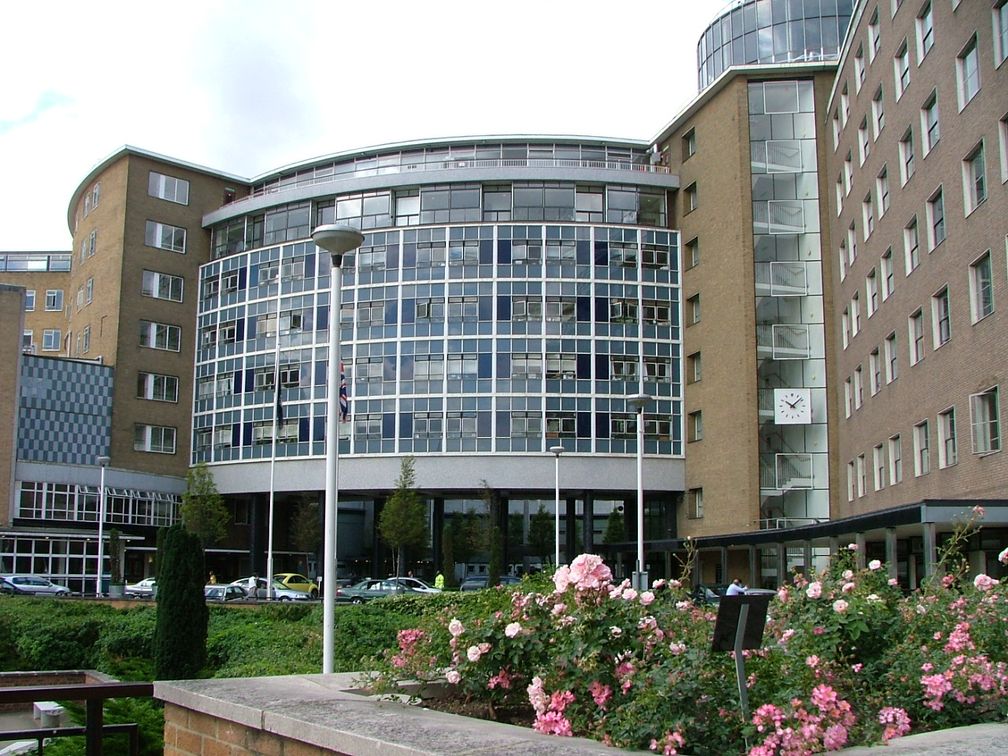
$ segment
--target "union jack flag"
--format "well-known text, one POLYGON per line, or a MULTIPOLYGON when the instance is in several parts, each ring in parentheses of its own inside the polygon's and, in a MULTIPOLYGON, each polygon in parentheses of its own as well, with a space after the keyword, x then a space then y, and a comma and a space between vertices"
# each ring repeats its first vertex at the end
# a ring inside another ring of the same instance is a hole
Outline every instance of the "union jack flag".
POLYGON ((349 411, 347 387, 347 383, 344 368, 344 364, 340 361, 340 377, 339 400, 339 404, 340 420, 345 422, 349 420, 349 411))

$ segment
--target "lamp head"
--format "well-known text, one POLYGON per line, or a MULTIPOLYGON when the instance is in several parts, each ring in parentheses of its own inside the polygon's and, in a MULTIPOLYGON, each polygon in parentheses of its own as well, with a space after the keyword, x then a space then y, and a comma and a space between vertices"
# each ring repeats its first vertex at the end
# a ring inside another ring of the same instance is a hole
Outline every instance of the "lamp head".
POLYGON ((97 459, 97 463, 101 468, 107 467, 110 463, 110 457, 106 456, 99 456, 97 459))
POLYGON ((563 453, 564 447, 560 445, 549 447, 549 451, 558 457, 563 453))
POLYGON ((318 247, 327 251, 331 254, 333 267, 340 267, 343 255, 362 246, 364 239, 363 233, 351 226, 343 224, 327 224, 316 227, 312 233, 313 240, 318 247))
POLYGON ((640 413, 643 411, 644 407, 652 398, 647 395, 642 393, 631 396, 627 398, 627 404, 634 409, 635 412, 640 413))

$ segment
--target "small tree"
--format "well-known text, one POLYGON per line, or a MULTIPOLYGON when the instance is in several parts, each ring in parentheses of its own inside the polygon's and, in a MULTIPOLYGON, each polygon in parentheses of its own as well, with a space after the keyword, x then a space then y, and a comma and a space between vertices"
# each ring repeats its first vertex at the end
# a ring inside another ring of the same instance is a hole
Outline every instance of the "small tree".
POLYGON ((451 522, 447 522, 443 525, 442 532, 442 574, 444 577, 446 586, 455 587, 457 583, 455 577, 455 561, 454 528, 451 522))
POLYGON ((613 508, 607 520, 606 530, 603 535, 603 543, 607 544, 620 543, 626 541, 626 536, 624 519, 622 513, 613 508))
POLYGON ((156 680, 183 679, 197 677, 205 663, 208 620, 209 613, 203 593, 204 575, 204 557, 199 538, 178 524, 164 530, 162 560, 159 566, 157 609, 154 643, 155 669, 156 680))
POLYGON ((119 530, 113 528, 109 530, 109 549, 110 571, 110 585, 116 586, 124 584, 122 569, 123 542, 119 530))
POLYGON ((201 462, 188 470, 186 478, 187 488, 183 495, 181 510, 182 521, 186 529, 198 538, 203 548, 220 541, 226 536, 230 515, 222 497, 218 491, 214 480, 206 464, 201 462))
POLYGON ((412 456, 402 458, 399 476, 395 490, 386 503, 379 517, 379 531, 382 538, 393 551, 397 577, 402 574, 405 549, 424 546, 428 543, 427 512, 426 505, 414 488, 415 480, 414 460, 412 456))
POLYGON ((307 500, 302 500, 297 506, 294 512, 291 525, 292 533, 292 542, 295 548, 302 552, 316 553, 322 542, 322 529, 320 525, 318 505, 314 502, 307 500))
POLYGON ((489 555, 487 571, 487 586, 497 585, 504 570, 504 554, 503 533, 499 525, 500 519, 500 499, 484 478, 481 482, 481 496, 486 504, 488 512, 488 525, 486 530, 489 555))
POLYGON ((541 502, 538 509, 531 517, 529 527, 529 545, 531 553, 536 556, 544 563, 552 556, 554 548, 555 524, 541 502))

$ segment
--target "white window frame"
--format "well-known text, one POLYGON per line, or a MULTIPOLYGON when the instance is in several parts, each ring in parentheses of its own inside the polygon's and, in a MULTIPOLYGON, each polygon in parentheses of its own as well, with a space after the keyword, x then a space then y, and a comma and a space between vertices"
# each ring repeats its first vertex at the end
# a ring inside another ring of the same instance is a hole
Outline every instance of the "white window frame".
POLYGON ((897 102, 900 99, 908 87, 911 79, 910 72, 910 60, 909 47, 905 37, 893 58, 895 89, 897 102))
POLYGON ((920 264, 920 249, 919 226, 916 215, 911 220, 904 228, 903 232, 904 244, 904 255, 906 276, 909 276, 920 264))
POLYGON ((992 19, 994 64, 997 69, 1008 57, 1008 0, 997 0, 992 7, 992 19))
POLYGON ((922 155, 926 157, 937 145, 941 139, 940 114, 937 99, 937 91, 933 90, 921 107, 920 112, 922 155))
POLYGON ((148 182, 148 195, 178 204, 189 205, 189 181, 184 179, 166 175, 155 171, 150 171, 148 182))
POLYGON ((951 305, 947 284, 933 294, 931 299, 933 350, 938 349, 950 341, 951 337, 951 305))
POLYGON ((927 0, 922 6, 917 15, 915 26, 916 30, 917 49, 918 57, 918 66, 922 61, 934 44, 934 34, 933 11, 931 5, 931 0, 927 0))
POLYGON ((968 216, 986 200, 988 195, 984 142, 981 140, 962 161, 962 172, 964 207, 965 216, 968 216))
POLYGON ((873 134, 874 139, 877 140, 885 125, 884 93, 881 84, 873 97, 871 105, 872 112, 873 134))
POLYGON ((141 294, 146 297, 177 302, 183 302, 184 279, 180 276, 144 269, 142 273, 142 279, 141 294))
POLYGON ((915 171, 915 160, 912 125, 905 132, 899 143, 900 167, 900 172, 901 186, 905 186, 913 175, 915 171))
POLYGON ((903 477, 902 460, 901 436, 897 434, 888 439, 889 479, 889 485, 891 486, 902 482, 903 477))
POLYGON ((922 309, 919 308, 908 317, 908 343, 910 363, 912 367, 923 360, 925 355, 924 348, 924 333, 923 314, 922 309))
POLYGON ((26 289, 25 302, 25 312, 33 312, 36 308, 36 289, 26 289))
POLYGON ((983 391, 970 395, 970 413, 973 453, 979 455, 985 455, 1001 451, 1000 418, 999 387, 995 386, 983 391))
POLYGON ((58 312, 63 310, 64 293, 62 289, 47 289, 46 291, 44 309, 51 312, 58 312))
POLYGON ((856 494, 858 498, 865 496, 867 483, 866 474, 865 458, 864 454, 859 454, 855 460, 856 482, 856 494))
POLYGON ((862 365, 858 365, 855 369, 853 375, 852 389, 853 393, 853 401, 854 411, 858 410, 863 406, 864 400, 864 386, 862 365))
POLYGON ((879 350, 877 347, 869 353, 869 376, 870 392, 872 396, 877 395, 881 389, 882 379, 882 374, 881 359, 879 350))
POLYGON ((164 351, 180 352, 181 343, 181 327, 176 325, 160 323, 152 321, 140 320, 140 347, 164 351))
POLYGON ((991 250, 987 250, 970 264, 969 275, 970 287, 971 318, 973 323, 979 322, 994 312, 993 269, 993 262, 991 256, 991 250))
POLYGON ((141 371, 138 375, 137 388, 137 398, 154 401, 174 403, 178 403, 179 378, 175 376, 141 371))
POLYGON ((852 383, 851 378, 846 378, 843 385, 845 419, 848 418, 853 414, 852 393, 852 383))
POLYGON ((134 424, 134 451, 165 454, 176 454, 177 429, 170 426, 158 426, 146 424, 134 424))
POLYGON ((979 92, 981 87, 979 50, 977 36, 975 32, 956 57, 957 90, 959 109, 960 113, 979 92))
POLYGON ((948 218, 944 201, 943 187, 940 185, 927 201, 926 210, 929 252, 934 251, 948 236, 947 222, 948 218))
POLYGON ((881 301, 885 301, 894 293, 895 283, 895 276, 893 256, 891 246, 882 255, 880 259, 881 297, 881 301))
POLYGON ((879 293, 878 275, 876 269, 872 268, 867 275, 865 281, 866 305, 866 313, 868 318, 872 317, 878 309, 880 300, 879 293))
POLYGON ((62 335, 60 329, 43 329, 42 351, 59 351, 62 343, 62 335))
POLYGON ((898 368, 898 350, 896 342, 896 332, 892 331, 886 336, 883 343, 883 354, 885 361, 885 384, 890 384, 897 379, 899 375, 898 368))
POLYGON ((876 193, 878 208, 878 217, 882 218, 889 209, 891 202, 890 190, 887 165, 884 165, 876 177, 876 193))
POLYGON ((881 443, 873 447, 873 477, 874 491, 881 491, 885 486, 886 465, 885 460, 884 446, 881 443))
POLYGON ((958 458, 956 430, 955 407, 950 407, 938 413, 937 419, 938 437, 939 443, 938 454, 939 470, 956 465, 958 458))
POLYGON ((182 254, 186 254, 187 232, 185 228, 147 219, 145 231, 145 246, 170 251, 182 254))
POLYGON ((914 454, 914 469, 915 477, 921 477, 930 473, 931 467, 931 456, 929 428, 929 420, 924 420, 914 425, 913 432, 914 454))

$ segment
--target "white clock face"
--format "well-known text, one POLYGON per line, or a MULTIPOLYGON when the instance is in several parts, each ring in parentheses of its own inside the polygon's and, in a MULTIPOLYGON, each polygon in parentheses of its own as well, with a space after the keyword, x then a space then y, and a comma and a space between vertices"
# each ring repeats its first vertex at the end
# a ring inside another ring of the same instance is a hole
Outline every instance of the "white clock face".
POLYGON ((811 422, 810 392, 806 389, 775 389, 775 423, 780 424, 806 424, 811 422))

